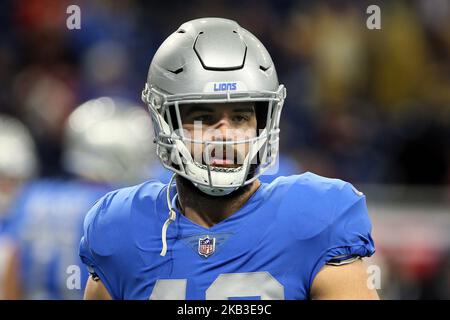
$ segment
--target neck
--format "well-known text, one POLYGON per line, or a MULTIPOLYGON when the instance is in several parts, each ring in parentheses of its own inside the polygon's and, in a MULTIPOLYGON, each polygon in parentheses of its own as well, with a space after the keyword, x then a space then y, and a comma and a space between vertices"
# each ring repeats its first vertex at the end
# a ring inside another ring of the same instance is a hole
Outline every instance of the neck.
POLYGON ((209 228, 230 216, 242 207, 259 187, 261 183, 258 179, 252 183, 238 189, 230 194, 223 196, 211 196, 201 191, 197 188, 188 180, 177 175, 176 181, 179 204, 182 213, 190 220, 204 227, 209 228))

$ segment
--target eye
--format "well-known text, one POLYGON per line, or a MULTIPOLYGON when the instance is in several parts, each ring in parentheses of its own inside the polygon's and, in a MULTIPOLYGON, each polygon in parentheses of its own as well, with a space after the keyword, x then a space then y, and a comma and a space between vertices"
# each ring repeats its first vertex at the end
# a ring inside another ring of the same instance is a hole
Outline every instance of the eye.
POLYGON ((193 121, 199 121, 204 123, 208 123, 212 121, 212 115, 206 114, 201 114, 197 115, 193 117, 193 121))
POLYGON ((241 123, 249 121, 249 118, 247 116, 239 115, 235 115, 232 120, 237 123, 241 123))

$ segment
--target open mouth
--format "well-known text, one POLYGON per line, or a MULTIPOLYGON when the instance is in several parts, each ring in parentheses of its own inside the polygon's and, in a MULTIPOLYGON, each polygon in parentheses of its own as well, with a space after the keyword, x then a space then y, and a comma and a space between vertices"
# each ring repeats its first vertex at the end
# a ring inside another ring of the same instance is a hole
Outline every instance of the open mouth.
MULTIPOLYGON (((236 163, 235 159, 221 158, 212 157, 211 159, 210 157, 209 165, 215 167, 234 168, 241 166, 240 164, 236 163)), ((208 162, 206 161, 203 163, 207 164, 208 162)))
POLYGON ((211 158, 211 165, 214 166, 219 166, 228 167, 236 165, 233 160, 229 159, 217 158, 211 158))
POLYGON ((239 156, 238 158, 238 153, 236 149, 226 151, 225 149, 221 152, 216 152, 216 149, 212 149, 209 159, 203 159, 203 163, 215 167, 232 168, 236 168, 242 166, 238 162, 239 156))

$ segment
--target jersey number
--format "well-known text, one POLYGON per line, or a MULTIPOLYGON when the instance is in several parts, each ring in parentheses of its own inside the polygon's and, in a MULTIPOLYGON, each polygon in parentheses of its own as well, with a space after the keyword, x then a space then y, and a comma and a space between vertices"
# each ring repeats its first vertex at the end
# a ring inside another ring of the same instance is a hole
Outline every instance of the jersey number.
MULTIPOLYGON (((260 297, 261 300, 284 300, 284 286, 279 282, 268 272, 250 272, 245 273, 220 274, 216 279, 209 287, 206 291, 206 300, 226 300, 231 297, 260 297)), ((161 279, 156 282, 149 300, 186 300, 186 295, 187 279, 161 279)))

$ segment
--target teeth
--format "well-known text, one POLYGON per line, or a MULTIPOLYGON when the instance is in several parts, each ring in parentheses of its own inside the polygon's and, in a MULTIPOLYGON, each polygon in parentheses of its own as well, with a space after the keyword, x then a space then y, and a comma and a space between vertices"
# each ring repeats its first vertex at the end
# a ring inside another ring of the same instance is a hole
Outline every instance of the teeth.
POLYGON ((221 158, 213 158, 212 157, 211 162, 217 162, 229 164, 233 164, 233 159, 221 158))

